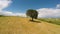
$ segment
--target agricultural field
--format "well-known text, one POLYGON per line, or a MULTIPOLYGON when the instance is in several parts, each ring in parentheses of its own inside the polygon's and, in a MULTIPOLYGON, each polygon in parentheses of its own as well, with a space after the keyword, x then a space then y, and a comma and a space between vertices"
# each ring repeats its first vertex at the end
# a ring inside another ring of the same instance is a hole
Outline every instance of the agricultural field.
POLYGON ((35 21, 35 22, 30 21, 29 22, 30 18, 18 17, 0 17, 0 34, 60 34, 60 19, 54 19, 48 18, 50 19, 44 18, 40 18, 36 20, 35 21))

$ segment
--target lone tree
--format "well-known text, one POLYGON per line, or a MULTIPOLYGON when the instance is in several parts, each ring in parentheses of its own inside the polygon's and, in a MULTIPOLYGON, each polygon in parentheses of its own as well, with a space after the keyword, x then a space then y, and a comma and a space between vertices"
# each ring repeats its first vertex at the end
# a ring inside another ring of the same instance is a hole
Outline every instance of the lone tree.
POLYGON ((38 15, 38 12, 37 11, 32 9, 28 9, 26 13, 26 15, 32 18, 32 20, 33 22, 33 19, 37 19, 38 15))

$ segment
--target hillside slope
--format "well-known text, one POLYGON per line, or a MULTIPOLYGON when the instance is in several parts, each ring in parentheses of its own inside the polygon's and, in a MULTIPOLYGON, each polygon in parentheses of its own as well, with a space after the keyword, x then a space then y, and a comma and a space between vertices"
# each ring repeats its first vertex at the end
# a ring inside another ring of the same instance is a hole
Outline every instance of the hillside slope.
POLYGON ((60 34, 60 25, 57 25, 45 22, 41 21, 39 23, 37 22, 33 22, 29 21, 29 18, 17 17, 0 17, 0 34, 60 34))

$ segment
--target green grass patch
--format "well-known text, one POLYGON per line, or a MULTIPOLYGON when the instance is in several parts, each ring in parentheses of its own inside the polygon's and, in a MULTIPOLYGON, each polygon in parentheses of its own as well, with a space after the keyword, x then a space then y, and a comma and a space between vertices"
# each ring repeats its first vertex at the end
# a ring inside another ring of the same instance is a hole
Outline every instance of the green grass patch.
POLYGON ((41 18, 38 20, 45 21, 46 22, 55 24, 60 25, 60 18, 41 18))

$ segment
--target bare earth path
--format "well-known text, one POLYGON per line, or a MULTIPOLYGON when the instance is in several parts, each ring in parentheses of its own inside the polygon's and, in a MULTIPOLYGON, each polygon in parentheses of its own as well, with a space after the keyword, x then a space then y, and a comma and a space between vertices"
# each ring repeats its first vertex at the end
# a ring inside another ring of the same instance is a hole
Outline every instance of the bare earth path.
POLYGON ((29 19, 28 18, 16 17, 0 17, 0 34, 60 34, 60 25, 57 25, 45 22, 42 21, 38 23, 37 22, 33 22, 29 21, 29 19))

